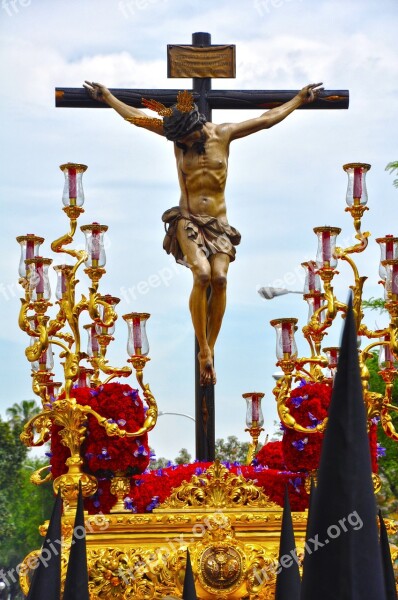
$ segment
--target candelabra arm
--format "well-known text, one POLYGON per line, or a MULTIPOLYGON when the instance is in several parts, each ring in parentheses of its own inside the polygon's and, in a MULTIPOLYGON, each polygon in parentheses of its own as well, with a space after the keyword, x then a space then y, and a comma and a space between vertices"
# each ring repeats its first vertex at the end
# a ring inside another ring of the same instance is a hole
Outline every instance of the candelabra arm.
POLYGON ((50 439, 50 435, 52 423, 51 418, 51 410, 45 409, 31 418, 24 426, 19 438, 23 444, 28 447, 36 447, 41 446, 50 439), (34 431, 35 429, 39 436, 35 442, 34 438, 34 431))
POLYGON ((363 323, 362 322, 358 330, 358 335, 360 335, 369 338, 367 339, 377 338, 381 338, 385 336, 389 333, 389 328, 387 328, 380 330, 372 331, 363 323))
POLYGON ((245 432, 249 432, 252 440, 249 444, 248 450, 246 458, 246 465, 251 465, 252 462, 255 456, 258 444, 259 437, 261 433, 265 429, 258 427, 250 427, 245 429, 245 432))
MULTIPOLYGON (((282 423, 287 427, 296 431, 309 434, 322 432, 325 430, 327 423, 327 417, 322 422, 317 424, 316 427, 308 428, 301 426, 291 414, 289 408, 285 405, 290 393, 292 378, 292 373, 285 375, 278 383, 274 390, 274 394, 276 395, 277 407, 277 412, 282 423)), ((314 362, 312 361, 306 360, 305 362, 314 362)))
POLYGON ((387 436, 395 441, 398 441, 398 433, 395 428, 392 419, 392 417, 389 411, 398 412, 398 407, 394 405, 390 402, 384 401, 382 407, 380 414, 380 421, 383 429, 387 436))
POLYGON ((91 287, 90 290, 90 294, 88 306, 88 311, 91 319, 97 323, 102 327, 107 327, 112 326, 117 319, 117 314, 112 305, 101 299, 100 295, 95 288, 91 287), (101 304, 104 308, 103 318, 101 319, 97 306, 101 304))
POLYGON ((132 374, 132 370, 129 366, 119 367, 115 367, 109 366, 107 361, 104 356, 102 356, 97 358, 95 362, 96 364, 95 366, 101 370, 105 374, 111 376, 103 383, 105 384, 111 379, 115 377, 128 377, 132 374))
POLYGON ((65 234, 51 243, 51 248, 53 252, 60 253, 65 253, 75 258, 80 259, 85 252, 80 250, 67 249, 63 247, 72 243, 74 236, 76 232, 77 222, 77 218, 85 211, 81 207, 73 206, 75 207, 69 206, 63 209, 69 217, 70 223, 70 232, 65 234))
POLYGON ((27 359, 31 362, 38 361, 43 352, 48 348, 49 341, 46 324, 44 323, 39 323, 36 330, 36 333, 38 337, 37 341, 33 344, 25 349, 25 354, 27 359))
POLYGON ((21 307, 19 313, 18 320, 18 324, 21 330, 28 334, 29 336, 33 337, 37 337, 36 332, 32 329, 29 321, 27 317, 27 313, 30 308, 30 303, 29 299, 25 299, 21 298, 21 307))
POLYGON ((41 473, 46 470, 50 469, 51 465, 46 465, 42 467, 33 472, 30 478, 30 482, 38 486, 52 480, 52 475, 51 471, 43 478, 41 477, 41 473))

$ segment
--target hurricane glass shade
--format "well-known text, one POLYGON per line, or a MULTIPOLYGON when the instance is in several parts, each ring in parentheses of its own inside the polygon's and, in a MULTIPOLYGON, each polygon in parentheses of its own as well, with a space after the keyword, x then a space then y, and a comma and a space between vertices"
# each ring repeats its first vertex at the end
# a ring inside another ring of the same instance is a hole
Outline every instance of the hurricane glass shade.
MULTIPOLYGON (((320 308, 324 305, 324 294, 317 292, 310 293, 303 295, 308 304, 309 309, 308 316, 308 322, 310 321, 314 313, 320 308)), ((325 311, 321 311, 317 319, 319 323, 323 323, 325 316, 325 311)))
POLYGON ((317 267, 316 262, 311 260, 300 264, 304 268, 305 272, 304 294, 316 292, 321 292, 321 280, 319 275, 317 272, 317 267))
POLYGON ((33 234, 28 234, 24 236, 19 236, 16 238, 21 248, 21 252, 18 272, 21 278, 27 278, 27 268, 25 263, 26 259, 31 259, 37 257, 40 253, 40 245, 44 242, 44 238, 37 236, 33 234))
POLYGON ((45 384, 46 390, 51 402, 56 401, 59 395, 60 387, 61 389, 62 383, 60 382, 55 382, 51 380, 45 384))
POLYGON ((131 313, 123 316, 123 318, 126 322, 128 327, 128 336, 127 351, 130 357, 137 356, 147 356, 149 352, 149 344, 146 332, 146 323, 151 314, 146 313, 131 313))
POLYGON ((105 266, 106 262, 106 258, 104 246, 104 234, 107 230, 108 226, 94 222, 89 225, 82 226, 80 230, 84 233, 86 240, 86 245, 87 259, 85 262, 86 267, 93 268, 99 267, 101 268, 105 266))
MULTIPOLYGON (((96 323, 96 333, 99 335, 112 335, 115 330, 115 321, 113 324, 109 326, 102 325, 101 323, 96 323)), ((111 306, 114 307, 120 302, 119 298, 108 295, 103 295, 105 296, 100 296, 100 300, 105 302, 111 306)), ((98 312, 102 323, 104 322, 104 318, 105 308, 103 304, 98 304, 98 312)))
MULTIPOLYGON (((52 347, 51 343, 49 343, 47 348, 40 356, 38 361, 32 361, 31 366, 33 372, 51 372, 54 366, 54 361, 52 347)), ((33 345, 37 340, 37 338, 31 338, 30 345, 33 345)))
POLYGON ((284 318, 271 321, 270 324, 275 328, 276 334, 276 355, 278 360, 296 358, 298 353, 294 335, 296 329, 297 319, 295 318, 284 318))
POLYGON ((398 295, 398 259, 393 259, 389 260, 382 261, 382 266, 384 266, 386 270, 385 289, 385 295, 386 299, 391 298, 389 297, 393 296, 395 300, 398 295))
POLYGON ((398 362, 391 350, 389 342, 389 336, 384 336, 386 337, 380 339, 381 342, 388 342, 380 346, 378 360, 378 365, 381 370, 386 369, 397 369, 398 365, 398 362))
POLYGON ((51 292, 48 269, 52 262, 52 259, 45 258, 38 256, 25 260, 27 274, 26 276, 29 282, 29 288, 30 298, 32 301, 41 300, 49 300, 51 296, 51 292))
POLYGON ((84 329, 87 331, 88 337, 87 353, 90 358, 95 357, 100 357, 100 348, 97 337, 96 331, 96 327, 95 323, 90 323, 92 324, 84 325, 84 329))
POLYGON ((64 206, 75 206, 82 207, 84 203, 84 193, 82 183, 82 177, 88 166, 75 163, 68 163, 60 166, 60 168, 63 172, 65 177, 65 182, 63 191, 62 200, 64 206))
POLYGON ((251 392, 243 394, 243 397, 246 401, 246 425, 249 429, 253 427, 261 427, 264 423, 264 417, 262 411, 261 402, 264 395, 263 393, 251 392))
POLYGON ((336 239, 341 230, 341 228, 324 226, 325 227, 317 227, 313 229, 318 238, 318 247, 316 259, 316 264, 318 268, 328 267, 333 269, 337 267, 337 259, 334 254, 336 246, 336 239))
POLYGON ((79 388, 90 388, 91 386, 91 378, 94 374, 94 370, 92 369, 87 368, 79 366, 78 376, 77 380, 76 385, 79 388))
POLYGON ((350 163, 343 166, 343 168, 346 172, 348 176, 348 183, 346 197, 346 202, 349 207, 356 205, 367 205, 368 197, 366 186, 366 173, 371 167, 371 165, 364 163, 350 163))
POLYGON ((376 238, 376 242, 379 244, 381 256, 380 257, 379 271, 379 275, 382 281, 386 281, 386 269, 384 265, 383 266, 383 261, 388 260, 398 259, 398 238, 392 235, 388 234, 384 237, 380 238, 376 238))
POLYGON ((73 267, 70 265, 62 264, 64 265, 58 265, 53 267, 57 275, 56 289, 55 293, 57 300, 62 300, 66 293, 67 289, 67 282, 69 273, 72 271, 73 267))

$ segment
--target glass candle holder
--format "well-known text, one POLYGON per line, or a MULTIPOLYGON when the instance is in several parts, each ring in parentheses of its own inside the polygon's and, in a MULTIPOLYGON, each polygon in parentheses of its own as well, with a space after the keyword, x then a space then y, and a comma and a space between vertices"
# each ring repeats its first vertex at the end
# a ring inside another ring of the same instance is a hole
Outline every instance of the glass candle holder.
POLYGON ((90 358, 95 358, 99 357, 101 352, 99 344, 97 339, 96 328, 95 322, 90 324, 84 325, 84 329, 87 331, 88 337, 87 353, 90 358))
POLYGON ((384 337, 379 340, 387 343, 380 346, 378 359, 378 363, 380 370, 389 369, 397 369, 398 365, 398 361, 392 352, 390 348, 389 341, 389 336, 384 337))
MULTIPOLYGON (((32 371, 35 372, 41 371, 42 372, 51 372, 54 366, 54 361, 52 347, 51 343, 49 343, 47 348, 40 356, 38 361, 33 361, 31 364, 32 371)), ((37 338, 31 338, 31 345, 33 345, 37 338)))
POLYGON ((82 183, 82 179, 83 173, 87 170, 87 166, 85 165, 74 163, 67 163, 60 166, 61 171, 63 171, 65 178, 62 200, 64 206, 76 206, 81 207, 84 203, 84 193, 82 183))
POLYGON ((382 281, 386 281, 386 269, 383 263, 385 260, 389 260, 398 259, 398 238, 392 235, 388 234, 384 237, 380 238, 376 238, 376 242, 379 244, 381 256, 380 257, 379 271, 379 275, 382 281))
POLYGON ((264 417, 262 411, 261 402, 264 395, 263 393, 251 392, 243 394, 243 397, 246 401, 246 424, 249 429, 253 427, 262 427, 264 423, 264 417))
POLYGON ((382 260, 382 264, 386 270, 385 289, 385 297, 390 298, 392 294, 394 300, 397 300, 398 290, 398 259, 382 260))
POLYGON ((304 269, 305 273, 304 294, 307 294, 315 292, 321 292, 321 280, 319 275, 317 272, 317 267, 316 262, 311 260, 306 262, 301 263, 301 265, 304 269))
POLYGON ((280 319, 276 319, 269 322, 275 328, 276 334, 276 355, 278 360, 287 359, 292 359, 296 358, 298 353, 294 335, 296 330, 297 318, 284 318, 280 319))
POLYGON ((51 296, 50 281, 49 283, 48 269, 52 262, 52 259, 45 258, 38 256, 33 258, 27 259, 25 261, 27 273, 27 278, 29 282, 30 299, 33 301, 40 300, 49 300, 51 296))
POLYGON ((81 388, 90 388, 91 386, 91 378, 94 374, 94 370, 85 367, 79 366, 78 377, 76 383, 76 387, 81 388))
MULTIPOLYGON (((304 295, 304 299, 307 301, 309 309, 308 316, 308 322, 310 321, 314 313, 324 305, 324 301, 325 297, 323 293, 317 292, 313 292, 304 295)), ((318 322, 323 323, 325 316, 326 311, 322 311, 318 316, 318 322)))
POLYGON ((104 267, 106 263, 106 258, 104 246, 104 233, 108 230, 108 226, 93 222, 93 224, 81 226, 81 230, 84 234, 86 239, 86 251, 88 256, 85 262, 86 267, 91 268, 104 267))
POLYGON ((40 253, 40 245, 44 242, 44 238, 37 236, 33 234, 28 234, 24 236, 18 236, 16 239, 19 244, 21 248, 21 252, 18 272, 21 278, 27 278, 26 259, 31 259, 37 257, 40 253))
POLYGON ((349 207, 356 205, 367 205, 368 197, 366 186, 366 173, 371 168, 371 164, 361 163, 350 163, 343 165, 343 168, 346 172, 348 176, 348 183, 346 197, 346 202, 349 207))
POLYGON ((313 229, 318 238, 318 247, 316 259, 316 264, 318 268, 336 268, 338 263, 337 259, 334 255, 337 237, 341 230, 341 228, 324 226, 325 227, 317 227, 313 229))
POLYGON ((45 384, 45 386, 51 403, 57 400, 59 395, 60 389, 63 383, 59 382, 54 382, 52 379, 45 384))
POLYGON ((151 314, 145 313, 131 313, 122 316, 126 322, 128 327, 128 336, 127 351, 130 357, 137 356, 147 356, 149 352, 149 344, 146 332, 146 323, 151 314))
POLYGON ((62 265, 58 265, 53 267, 57 275, 56 293, 55 293, 57 300, 62 300, 66 294, 67 288, 67 283, 70 274, 74 266, 64 264, 62 265))
MULTIPOLYGON (((99 323, 96 323, 96 333, 99 335, 112 335, 115 330, 115 321, 111 326, 105 326, 99 323)), ((105 302, 114 308, 121 300, 108 294, 98 298, 105 302)), ((101 321, 104 322, 105 316, 105 308, 102 304, 98 304, 98 312, 100 316, 101 321)))
POLYGON ((323 351, 326 355, 328 362, 328 368, 330 372, 331 377, 334 378, 337 369, 340 350, 340 348, 338 347, 326 347, 322 349, 324 350, 323 351))

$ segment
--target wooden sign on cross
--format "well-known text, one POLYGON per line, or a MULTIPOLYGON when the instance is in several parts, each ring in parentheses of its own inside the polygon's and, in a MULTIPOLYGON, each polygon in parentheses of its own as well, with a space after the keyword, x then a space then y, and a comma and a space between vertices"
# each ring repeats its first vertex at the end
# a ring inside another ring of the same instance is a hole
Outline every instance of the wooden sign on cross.
MULTIPOLYGON (((295 97, 299 90, 211 90, 212 78, 226 77, 231 78, 235 77, 235 45, 212 45, 210 33, 199 33, 192 34, 192 45, 168 45, 168 77, 193 77, 192 93, 200 111, 206 116, 207 121, 212 121, 212 109, 271 109, 281 105, 295 97)), ((198 345, 196 340, 195 347, 195 408, 196 430, 196 458, 201 461, 212 462, 215 458, 215 422, 214 385, 201 386, 199 376, 198 345)), ((142 98, 150 98, 158 101, 168 107, 176 103, 178 90, 168 89, 111 89, 112 94, 118 99, 128 105, 137 108, 142 108, 142 98)), ((92 99, 84 88, 74 88, 56 87, 55 94, 57 107, 92 108, 108 108, 107 104, 92 99)), ((349 90, 323 90, 313 103, 303 105, 298 109, 347 109, 349 102, 349 90)))

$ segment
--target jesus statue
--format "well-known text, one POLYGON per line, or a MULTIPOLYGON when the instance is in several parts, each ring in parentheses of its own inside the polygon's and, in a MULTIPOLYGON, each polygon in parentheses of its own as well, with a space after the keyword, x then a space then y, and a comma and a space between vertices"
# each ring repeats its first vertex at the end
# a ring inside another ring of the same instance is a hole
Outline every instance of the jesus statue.
POLYGON ((229 148, 232 141, 271 127, 280 122, 296 109, 304 104, 313 102, 321 90, 320 83, 307 85, 291 100, 266 112, 259 117, 236 123, 217 124, 209 122, 194 103, 192 94, 186 91, 178 93, 177 104, 168 108, 159 102, 143 99, 143 106, 157 112, 162 119, 149 117, 144 111, 127 105, 119 100, 102 84, 87 81, 84 86, 92 98, 107 104, 128 121, 173 141, 180 191, 179 205, 166 211, 162 218, 167 228, 163 246, 179 262, 190 268, 193 276, 193 284, 189 305, 194 329, 199 347, 200 381, 201 385, 215 384, 214 349, 221 326, 226 304, 227 276, 229 265, 235 258, 235 246, 239 244, 241 237, 238 231, 228 223, 224 191, 227 179, 229 148), (209 298, 207 291, 210 286, 209 298))

